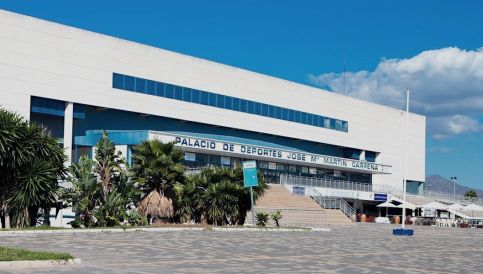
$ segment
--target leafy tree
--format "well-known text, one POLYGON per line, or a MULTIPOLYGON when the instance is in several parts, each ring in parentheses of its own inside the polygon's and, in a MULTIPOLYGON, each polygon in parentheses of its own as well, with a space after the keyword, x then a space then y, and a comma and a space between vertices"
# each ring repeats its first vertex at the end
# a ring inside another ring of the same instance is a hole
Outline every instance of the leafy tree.
POLYGON ((471 189, 467 191, 464 196, 467 198, 473 199, 478 198, 478 195, 476 191, 472 189, 471 189))
POLYGON ((19 115, 4 109, 0 109, 0 217, 5 218, 5 227, 9 226, 9 217, 13 216, 14 226, 27 226, 35 223, 35 219, 39 208, 43 206, 44 212, 48 212, 49 207, 56 202, 59 189, 58 181, 65 178, 65 169, 64 165, 65 157, 63 150, 56 139, 49 135, 44 127, 28 121, 19 115))
POLYGON ((164 143, 158 140, 151 140, 149 141, 144 141, 133 149, 133 165, 131 169, 132 178, 138 188, 143 194, 138 208, 139 212, 145 216, 149 216, 151 222, 155 218, 171 219, 174 215, 174 211, 173 200, 175 196, 174 188, 177 183, 183 183, 185 180, 184 174, 185 168, 182 162, 183 158, 183 154, 182 150, 176 147, 174 143, 164 143))
MULTIPOLYGON (((243 174, 241 166, 236 166, 232 168, 208 168, 201 171, 201 173, 190 176, 186 184, 178 184, 175 186, 176 198, 176 214, 179 219, 183 221, 189 220, 203 223, 205 222, 216 225, 222 225, 243 224, 245 219, 246 214, 251 208, 249 189, 244 187, 243 182, 243 174)), ((267 187, 263 179, 263 176, 259 176, 259 186, 254 189, 254 198, 255 200, 264 192, 267 187)))
POLYGON ((107 132, 103 130, 101 139, 96 143, 95 157, 96 163, 94 171, 96 172, 99 177, 102 188, 102 192, 104 200, 107 200, 111 187, 117 182, 119 182, 123 173, 121 166, 124 162, 123 158, 120 151, 116 152, 115 145, 108 136, 107 132))

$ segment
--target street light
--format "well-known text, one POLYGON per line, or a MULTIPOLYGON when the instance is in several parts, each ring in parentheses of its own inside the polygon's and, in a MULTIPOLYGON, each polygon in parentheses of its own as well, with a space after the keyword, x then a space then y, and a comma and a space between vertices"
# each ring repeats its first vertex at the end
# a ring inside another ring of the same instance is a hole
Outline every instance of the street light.
POLYGON ((455 185, 456 183, 457 177, 450 177, 453 182, 454 188, 454 199, 456 199, 455 189, 455 185))
POLYGON ((406 122, 405 129, 406 127, 405 134, 405 148, 404 152, 405 162, 405 166, 403 184, 403 198, 402 217, 402 226, 403 232, 405 228, 406 212, 406 190, 408 162, 408 127, 409 107, 409 101, 410 91, 409 87, 406 91, 406 122))

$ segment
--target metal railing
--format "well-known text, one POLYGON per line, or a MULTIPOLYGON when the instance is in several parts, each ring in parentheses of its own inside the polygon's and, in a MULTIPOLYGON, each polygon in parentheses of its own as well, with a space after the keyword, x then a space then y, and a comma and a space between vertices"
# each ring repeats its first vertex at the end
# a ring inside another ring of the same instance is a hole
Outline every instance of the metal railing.
MULTIPOLYGON (((403 194, 402 189, 397 188, 385 185, 375 185, 351 181, 347 181, 331 180, 318 178, 288 175, 280 175, 280 183, 286 185, 293 185, 313 187, 328 188, 370 192, 375 192, 395 195, 402 198, 403 194)), ((410 195, 428 197, 442 202, 453 203, 470 204, 472 203, 479 204, 482 202, 477 198, 468 198, 461 195, 455 195, 452 193, 448 193, 433 191, 426 191, 421 195, 407 193, 410 195)))
POLYGON ((280 183, 287 185, 295 185, 315 187, 339 189, 361 191, 372 192, 372 184, 363 183, 351 181, 332 180, 319 178, 289 175, 284 174, 280 176, 280 183))
MULTIPOLYGON (((295 208, 291 208, 259 207, 261 208, 255 207, 254 209, 255 213, 264 212, 269 214, 269 220, 267 224, 269 226, 277 226, 271 215, 275 212, 280 210, 282 217, 279 221, 279 227, 301 227, 299 228, 317 227, 315 228, 325 227, 327 223, 326 220, 326 213, 321 210, 311 209, 295 208)), ((251 213, 247 213, 247 217, 245 221, 245 225, 252 225, 251 213)), ((255 218, 255 222, 257 221, 255 218)))
POLYGON ((351 221, 356 222, 356 214, 354 208, 349 205, 344 199, 337 197, 327 197, 320 194, 316 189, 312 188, 311 190, 314 195, 312 196, 315 201, 319 204, 325 209, 338 209, 342 211, 347 217, 351 219, 351 221))

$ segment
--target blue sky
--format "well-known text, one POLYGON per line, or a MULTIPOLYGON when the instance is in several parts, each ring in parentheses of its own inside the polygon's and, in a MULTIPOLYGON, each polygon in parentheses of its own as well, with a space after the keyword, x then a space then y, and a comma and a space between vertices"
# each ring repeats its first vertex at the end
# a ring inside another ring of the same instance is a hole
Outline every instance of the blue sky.
POLYGON ((6 1, 0 0, 0 8, 171 50, 314 86, 318 86, 337 92, 344 92, 341 83, 341 74, 345 63, 347 84, 345 91, 348 95, 396 107, 403 107, 402 92, 409 85, 414 91, 413 110, 428 117, 426 175, 438 174, 444 177, 457 176, 462 184, 483 189, 483 49, 483 1, 470 0, 462 1, 254 1, 74 1, 6 1))

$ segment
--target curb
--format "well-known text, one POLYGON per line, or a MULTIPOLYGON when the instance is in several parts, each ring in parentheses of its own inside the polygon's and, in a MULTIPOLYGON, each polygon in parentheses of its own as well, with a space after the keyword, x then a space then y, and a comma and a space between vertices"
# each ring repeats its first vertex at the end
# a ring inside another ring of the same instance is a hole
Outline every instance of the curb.
POLYGON ((261 232, 327 232, 331 230, 327 228, 281 228, 259 227, 212 227, 211 229, 214 231, 222 231, 229 232, 227 231, 236 232, 244 231, 261 232))
POLYGON ((81 259, 79 258, 74 258, 76 259, 62 260, 42 260, 20 261, 6 261, 0 262, 0 269, 11 268, 25 268, 48 267, 58 266, 73 265, 77 265, 81 264, 81 259))
POLYGON ((0 236, 13 236, 17 234, 23 235, 26 234, 65 234, 88 233, 107 233, 114 232, 112 233, 127 232, 156 232, 179 231, 200 231, 205 230, 205 228, 199 227, 169 227, 167 228, 141 228, 123 229, 119 228, 105 229, 73 229, 51 230, 32 230, 10 231, 0 231, 0 236))

